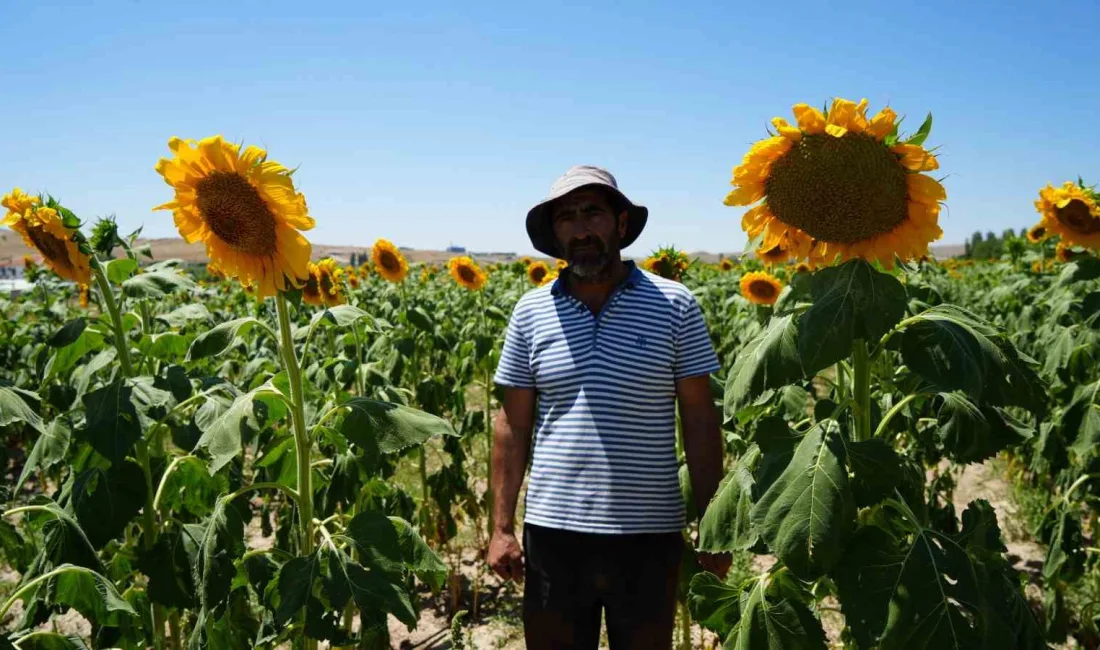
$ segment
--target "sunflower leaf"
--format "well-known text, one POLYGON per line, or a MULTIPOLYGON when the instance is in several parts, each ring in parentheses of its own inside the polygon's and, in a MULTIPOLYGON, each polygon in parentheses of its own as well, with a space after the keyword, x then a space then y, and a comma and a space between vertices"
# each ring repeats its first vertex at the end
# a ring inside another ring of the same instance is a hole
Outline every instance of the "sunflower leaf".
POLYGON ((724 406, 726 418, 731 419, 768 389, 779 388, 802 378, 803 370, 798 354, 797 329, 791 315, 770 319, 766 329, 750 342, 739 352, 726 380, 724 406))
POLYGON ((698 549, 705 552, 722 552, 738 550, 747 550, 756 544, 759 536, 750 519, 754 485, 753 471, 761 455, 760 447, 753 445, 739 458, 735 466, 722 481, 706 509, 699 525, 698 549))
POLYGON ((118 284, 122 283, 134 274, 138 267, 137 260, 126 257, 111 260, 105 266, 106 273, 108 278, 111 283, 118 284))
POLYGON ((21 473, 12 491, 17 494, 25 482, 31 475, 40 470, 47 470, 53 465, 63 460, 69 448, 71 437, 71 431, 61 419, 61 417, 52 421, 42 432, 28 455, 21 473))
POLYGON ((261 321, 253 317, 245 317, 222 323, 196 337, 192 342, 188 351, 187 360, 192 361, 221 354, 232 345, 238 336, 244 336, 256 325, 264 327, 261 321))
POLYGON ((75 609, 91 621, 101 624, 108 622, 113 612, 121 612, 137 617, 137 612, 119 593, 111 581, 99 573, 88 568, 65 564, 55 568, 58 573, 54 579, 49 601, 67 605, 75 609))
POLYGON ((127 296, 138 298, 162 298, 173 293, 181 291, 189 291, 195 287, 195 282, 186 276, 171 270, 149 271, 137 275, 122 282, 123 293, 127 296))
POLYGON ((434 436, 458 436, 453 427, 447 420, 407 406, 357 397, 344 402, 341 406, 349 409, 338 428, 349 440, 362 448, 369 458, 378 454, 390 454, 399 452, 408 447, 420 444, 434 436))
POLYGON ((845 466, 845 452, 841 436, 833 421, 825 421, 814 426, 799 444, 788 466, 751 509, 751 521, 772 552, 783 561, 793 574, 804 580, 813 580, 829 570, 840 558, 855 520, 856 508, 845 466))
POLYGON ((75 342, 83 332, 87 325, 87 321, 81 317, 68 322, 57 331, 47 342, 50 347, 57 348, 63 348, 75 342))
POLYGON ((807 373, 814 373, 848 357, 851 353, 853 342, 857 339, 876 342, 902 319, 906 308, 905 288, 896 278, 876 270, 864 260, 854 259, 839 266, 822 269, 813 274, 811 289, 814 305, 800 317, 798 323, 798 347, 802 365, 807 373))

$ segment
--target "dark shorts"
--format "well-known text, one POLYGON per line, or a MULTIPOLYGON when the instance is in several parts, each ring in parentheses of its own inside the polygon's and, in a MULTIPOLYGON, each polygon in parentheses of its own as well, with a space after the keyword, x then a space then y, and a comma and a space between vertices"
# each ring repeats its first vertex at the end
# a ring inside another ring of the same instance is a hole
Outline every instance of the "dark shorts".
POLYGON ((611 650, 670 649, 675 615, 677 582, 684 543, 681 533, 615 535, 580 533, 528 525, 524 529, 525 572, 524 617, 526 647, 530 650, 593 650, 598 649, 602 612, 606 618, 611 650))

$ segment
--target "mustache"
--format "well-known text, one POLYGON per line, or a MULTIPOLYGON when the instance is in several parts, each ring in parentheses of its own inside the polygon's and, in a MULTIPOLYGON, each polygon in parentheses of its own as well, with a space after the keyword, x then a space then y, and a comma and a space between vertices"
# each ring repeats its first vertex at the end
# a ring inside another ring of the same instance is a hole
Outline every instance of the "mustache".
POLYGON ((566 251, 569 256, 575 254, 577 248, 589 246, 595 249, 597 253, 602 254, 606 252, 606 245, 599 238, 590 236, 583 239, 570 241, 566 251))

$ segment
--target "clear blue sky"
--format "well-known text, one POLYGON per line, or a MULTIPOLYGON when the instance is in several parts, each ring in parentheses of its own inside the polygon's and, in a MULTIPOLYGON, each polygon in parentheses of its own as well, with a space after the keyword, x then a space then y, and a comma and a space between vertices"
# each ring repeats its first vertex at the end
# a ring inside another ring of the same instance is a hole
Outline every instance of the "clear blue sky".
POLYGON ((294 168, 318 227, 307 236, 316 243, 367 245, 382 236, 419 248, 441 248, 452 242, 476 249, 532 251, 522 225, 526 210, 570 164, 599 164, 612 170, 629 196, 651 208, 650 225, 630 253, 638 256, 663 243, 693 250, 731 251, 743 248, 739 209, 722 206, 733 167, 775 114, 787 116, 793 103, 822 104, 833 96, 870 99, 872 111, 889 102, 914 130, 928 110, 936 116, 930 144, 939 146, 949 205, 941 219, 946 243, 962 242, 972 231, 1026 226, 1037 220, 1032 204, 1040 185, 1081 176, 1100 182, 1100 83, 1100 2, 1071 2, 865 2, 567 3, 347 2, 45 2, 0 1, 0 187, 52 192, 83 217, 114 213, 126 229, 144 224, 148 236, 175 236, 170 213, 149 211, 172 196, 153 168, 171 135, 195 139, 214 134, 267 147, 272 158, 294 168))

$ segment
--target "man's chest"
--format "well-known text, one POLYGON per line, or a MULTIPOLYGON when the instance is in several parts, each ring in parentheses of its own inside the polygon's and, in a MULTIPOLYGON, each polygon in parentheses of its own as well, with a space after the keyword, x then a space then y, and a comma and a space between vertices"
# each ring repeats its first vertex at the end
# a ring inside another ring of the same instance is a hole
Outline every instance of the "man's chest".
POLYGON ((532 332, 530 342, 531 368, 537 387, 542 391, 596 384, 600 381, 631 380, 644 387, 665 389, 673 385, 672 373, 676 354, 675 337, 671 315, 663 310, 630 309, 630 303, 613 305, 597 316, 578 302, 560 302, 553 318, 543 320, 532 332))

